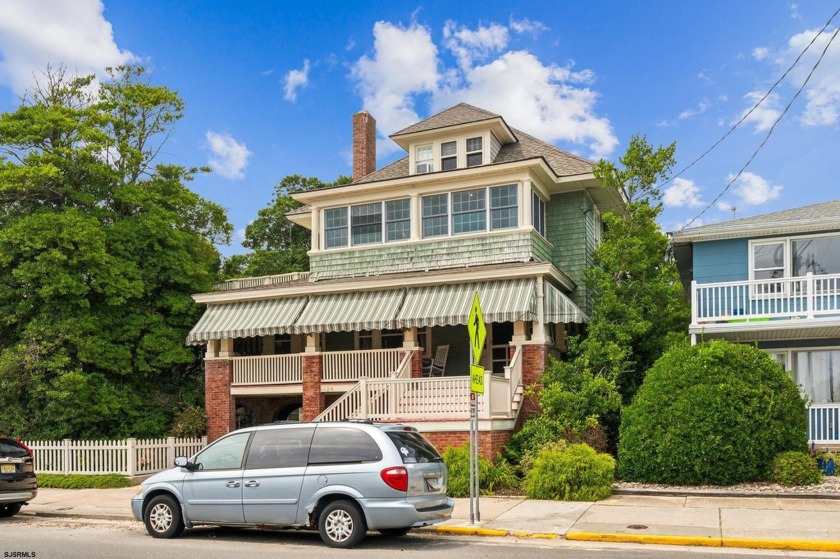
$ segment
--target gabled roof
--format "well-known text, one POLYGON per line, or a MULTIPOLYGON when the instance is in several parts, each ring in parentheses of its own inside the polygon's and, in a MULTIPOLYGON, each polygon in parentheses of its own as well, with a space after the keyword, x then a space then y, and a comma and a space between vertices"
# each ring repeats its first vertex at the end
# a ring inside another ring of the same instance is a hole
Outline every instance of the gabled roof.
POLYGON ((674 244, 683 244, 699 241, 732 238, 753 237, 832 230, 840 230, 840 199, 807 206, 692 228, 673 233, 674 244))
POLYGON ((389 136, 393 138, 410 134, 465 124, 478 122, 495 119, 501 119, 501 116, 477 107, 464 103, 460 104, 445 110, 415 124, 394 133, 389 136))

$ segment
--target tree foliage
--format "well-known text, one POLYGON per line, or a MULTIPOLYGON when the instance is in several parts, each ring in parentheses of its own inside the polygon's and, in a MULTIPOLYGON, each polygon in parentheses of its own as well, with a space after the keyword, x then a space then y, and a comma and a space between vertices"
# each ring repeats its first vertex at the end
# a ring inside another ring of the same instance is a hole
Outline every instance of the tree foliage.
POLYGON ((198 169, 156 162, 158 152, 183 112, 184 102, 167 87, 152 85, 142 67, 126 66, 108 70, 110 78, 97 84, 91 76, 71 77, 62 69, 48 68, 36 88, 25 97, 17 110, 0 115, 0 402, 0 423, 8 433, 34 438, 148 436, 164 434, 175 410, 200 398, 200 375, 195 352, 184 345, 185 337, 199 313, 190 295, 211 288, 221 259, 213 243, 228 241, 231 231, 224 209, 196 195, 185 186, 198 169))
POLYGON ((593 254, 594 266, 587 270, 587 283, 596 293, 587 339, 580 341, 575 363, 581 368, 614 379, 626 402, 630 400, 644 377, 644 373, 677 337, 683 336, 689 317, 689 309, 674 261, 668 254, 668 239, 656 222, 662 210, 661 194, 656 185, 665 179, 673 166, 675 146, 653 148, 643 136, 633 136, 626 152, 619 160, 620 166, 602 160, 594 166, 594 173, 604 187, 625 192, 629 201, 622 210, 606 212, 603 217, 606 228, 603 241, 593 254))
POLYGON ((331 183, 325 183, 314 177, 304 177, 296 174, 284 177, 275 187, 272 201, 268 206, 260 210, 256 219, 246 227, 243 246, 252 250, 250 253, 232 256, 226 259, 223 265, 223 274, 227 277, 241 277, 258 276, 305 271, 309 269, 308 251, 310 251, 311 231, 287 219, 286 214, 303 206, 294 199, 293 194, 321 188, 348 184, 353 180, 348 177, 341 176, 331 183))

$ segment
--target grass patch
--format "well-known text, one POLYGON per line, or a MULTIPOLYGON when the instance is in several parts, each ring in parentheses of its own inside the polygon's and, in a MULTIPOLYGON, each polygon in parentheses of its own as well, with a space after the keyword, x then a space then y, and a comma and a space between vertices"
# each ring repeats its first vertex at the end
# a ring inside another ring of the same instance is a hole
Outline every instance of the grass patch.
POLYGON ((118 474, 105 474, 95 475, 73 474, 37 474, 38 487, 45 488, 74 489, 104 489, 130 487, 132 483, 128 477, 118 474))

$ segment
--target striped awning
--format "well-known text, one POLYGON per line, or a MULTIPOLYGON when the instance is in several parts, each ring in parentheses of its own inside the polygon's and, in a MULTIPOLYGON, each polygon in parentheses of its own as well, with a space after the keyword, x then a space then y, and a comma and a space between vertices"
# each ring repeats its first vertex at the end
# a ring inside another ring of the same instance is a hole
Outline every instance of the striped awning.
POLYGON ((311 296, 308 304, 294 326, 295 333, 353 331, 395 328, 394 319, 402 304, 405 296, 405 289, 398 290, 359 292, 311 296))
POLYGON ((498 322, 527 321, 536 320, 535 303, 535 282, 533 278, 450 285, 427 286, 408 289, 405 302, 395 321, 397 327, 413 327, 459 325, 466 324, 474 295, 478 291, 483 317, 486 323, 498 322))
POLYGON ((187 336, 187 345, 198 345, 214 339, 233 338, 292 333, 295 322, 307 302, 307 297, 293 297, 295 298, 259 300, 233 303, 209 305, 203 316, 187 336))
POLYGON ((548 282, 544 282, 544 323, 580 323, 588 321, 588 317, 563 293, 556 287, 548 282))

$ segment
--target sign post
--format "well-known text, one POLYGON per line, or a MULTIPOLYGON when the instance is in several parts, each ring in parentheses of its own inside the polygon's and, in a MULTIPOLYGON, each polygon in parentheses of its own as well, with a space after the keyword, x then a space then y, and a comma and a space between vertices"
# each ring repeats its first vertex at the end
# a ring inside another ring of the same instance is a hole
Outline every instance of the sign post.
POLYGON ((478 424, 478 406, 481 396, 484 392, 484 368, 478 364, 480 360, 486 336, 486 328, 481 310, 478 293, 476 292, 472 303, 467 325, 470 341, 470 413, 469 428, 470 464, 470 525, 480 521, 479 496, 479 447, 478 424))

